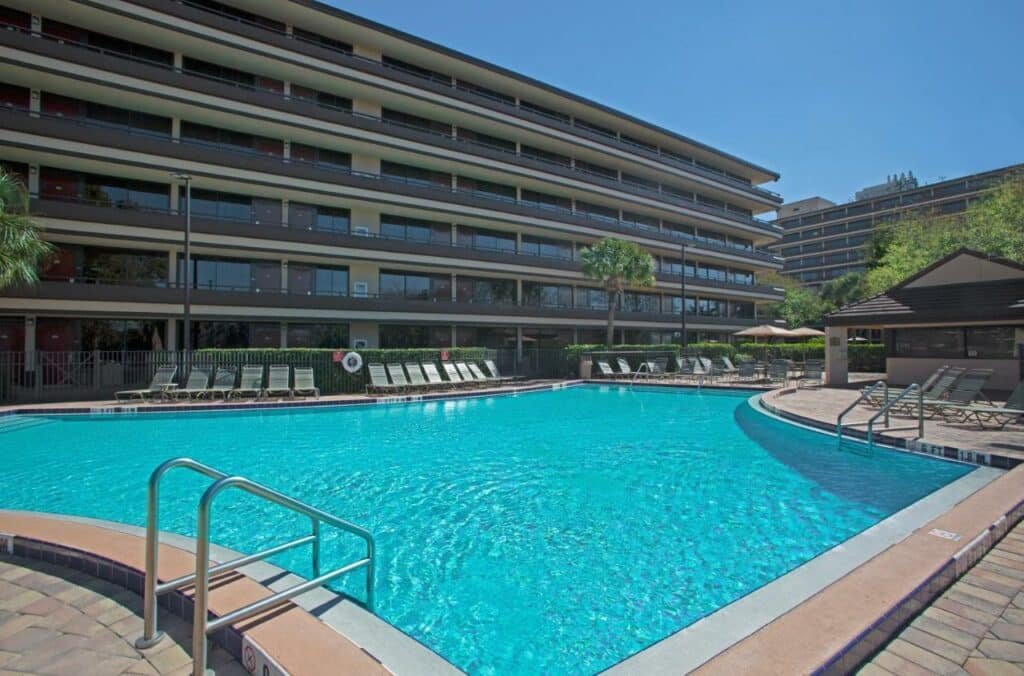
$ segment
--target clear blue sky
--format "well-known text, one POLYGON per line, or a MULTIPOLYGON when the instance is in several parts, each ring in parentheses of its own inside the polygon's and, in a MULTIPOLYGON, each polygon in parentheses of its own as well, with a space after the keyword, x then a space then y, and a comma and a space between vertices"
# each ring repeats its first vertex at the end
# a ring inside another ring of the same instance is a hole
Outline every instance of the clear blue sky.
POLYGON ((328 0, 335 6, 577 93, 778 171, 783 178, 774 186, 788 201, 816 195, 842 202, 864 185, 882 182, 889 173, 911 170, 924 182, 1024 162, 1024 2, 979 0, 818 2, 715 2, 575 0, 430 0, 328 0))

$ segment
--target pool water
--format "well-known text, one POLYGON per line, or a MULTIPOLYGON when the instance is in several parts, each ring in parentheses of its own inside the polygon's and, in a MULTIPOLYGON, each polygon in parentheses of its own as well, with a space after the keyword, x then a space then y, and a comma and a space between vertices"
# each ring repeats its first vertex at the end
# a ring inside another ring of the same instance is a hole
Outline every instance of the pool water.
MULTIPOLYGON (((973 469, 969 466, 854 445, 839 447, 833 438, 777 421, 750 408, 749 393, 585 386, 522 395, 395 405, 186 414, 52 416, 39 425, 1 434, 0 507, 80 515, 144 525, 146 477, 157 464, 173 456, 189 456, 229 473, 242 474, 370 529, 377 539, 376 613, 458 666, 474 674, 591 673, 606 668, 772 580, 973 469)), ((214 505, 214 541, 249 553, 306 530, 309 522, 245 495, 226 493, 214 505)), ((196 504, 205 481, 180 471, 167 476, 162 496, 162 528, 193 535, 196 504)), ((325 568, 361 553, 361 540, 333 533, 324 555, 325 568)), ((308 548, 273 559, 300 574, 310 575, 308 548)), ((358 572, 337 587, 362 599, 363 576, 358 572)))

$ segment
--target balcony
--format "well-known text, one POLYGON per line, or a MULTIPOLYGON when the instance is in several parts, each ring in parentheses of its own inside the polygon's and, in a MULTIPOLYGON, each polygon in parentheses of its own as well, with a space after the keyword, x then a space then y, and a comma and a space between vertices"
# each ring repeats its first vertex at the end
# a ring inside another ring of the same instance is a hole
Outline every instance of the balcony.
POLYGON ((90 121, 40 114, 16 108, 0 108, 0 118, 7 130, 137 152, 148 155, 284 176, 445 202, 532 218, 537 218, 586 227, 629 237, 644 237, 678 245, 685 242, 693 248, 728 254, 780 267, 782 259, 770 251, 702 241, 691 235, 671 230, 660 230, 628 221, 614 220, 582 212, 543 206, 533 202, 501 197, 489 193, 445 186, 409 179, 357 171, 334 165, 308 163, 186 139, 173 139, 167 136, 90 121))
MULTIPOLYGON (((234 287, 194 288, 190 297, 194 306, 261 308, 267 310, 269 316, 280 317, 279 310, 337 311, 349 315, 336 318, 374 319, 377 314, 386 313, 392 321, 395 314, 411 315, 401 319, 414 320, 419 315, 457 316, 474 317, 504 317, 510 322, 539 319, 606 320, 607 310, 576 307, 537 306, 513 303, 477 303, 369 295, 312 295, 234 287)), ((73 281, 42 281, 31 287, 16 287, 5 289, 0 297, 113 303, 154 304, 153 316, 176 316, 183 301, 183 287, 173 284, 153 285, 98 279, 81 279, 73 281)), ((622 323, 661 324, 675 326, 680 318, 678 313, 650 312, 620 312, 616 315, 622 323)), ((752 319, 699 316, 688 312, 694 325, 742 327, 755 325, 752 319)), ((116 308, 96 312, 109 314, 118 312, 116 308)), ((136 308, 131 314, 140 314, 136 308)))
MULTIPOLYGON (((566 258, 465 246, 458 244, 389 238, 373 234, 359 235, 334 231, 320 231, 290 227, 286 224, 220 219, 192 214, 192 232, 211 234, 357 249, 361 250, 406 254, 413 260, 422 256, 448 259, 450 263, 466 269, 487 269, 487 264, 505 264, 581 273, 580 261, 566 258), (466 265, 464 261, 471 261, 479 265, 466 265)), ((63 200, 34 198, 31 203, 32 213, 38 216, 99 223, 145 227, 176 231, 183 230, 182 216, 168 211, 141 210, 131 207, 124 208, 82 200, 63 200)), ((701 278, 687 274, 687 283, 693 290, 710 289, 734 290, 754 294, 765 300, 780 300, 782 295, 769 285, 743 284, 701 278)), ((658 281, 678 283, 681 276, 667 272, 657 272, 658 281)))
POLYGON ((561 119, 513 104, 503 99, 489 96, 477 90, 459 86, 457 82, 443 82, 426 77, 414 71, 356 55, 344 50, 335 49, 204 7, 187 2, 168 3, 163 0, 132 0, 137 4, 177 18, 201 24, 321 60, 392 80, 524 119, 654 160, 665 165, 744 190, 757 198, 781 205, 782 199, 779 194, 730 176, 723 171, 706 168, 620 138, 571 124, 561 119))

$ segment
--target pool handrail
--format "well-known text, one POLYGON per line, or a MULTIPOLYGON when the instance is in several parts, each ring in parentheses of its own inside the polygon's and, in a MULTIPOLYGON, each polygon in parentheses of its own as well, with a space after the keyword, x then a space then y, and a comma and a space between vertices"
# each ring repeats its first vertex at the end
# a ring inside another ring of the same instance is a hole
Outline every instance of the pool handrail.
POLYGON ((841 442, 842 436, 842 421, 845 416, 855 408, 864 400, 871 396, 877 388, 881 387, 883 390, 883 402, 888 405, 888 388, 887 381, 883 380, 879 380, 866 389, 861 391, 857 399, 848 406, 838 415, 836 425, 836 433, 839 441, 841 442))
POLYGON ((345 520, 306 504, 263 485, 240 476, 232 476, 187 457, 179 457, 164 462, 154 470, 149 479, 147 498, 146 572, 144 586, 144 628, 142 636, 135 642, 138 648, 148 648, 158 643, 164 635, 157 628, 158 596, 193 583, 194 589, 193 645, 194 673, 198 676, 205 673, 207 656, 207 636, 218 629, 278 605, 346 573, 366 567, 366 608, 372 612, 374 603, 375 543, 370 532, 345 520), (210 509, 214 498, 222 491, 229 488, 236 488, 310 518, 312 527, 310 534, 270 548, 211 566, 209 562, 210 509), (180 466, 215 480, 205 491, 198 505, 196 548, 196 572, 160 584, 158 580, 159 546, 159 495, 160 481, 167 472, 180 466), (223 615, 212 621, 207 617, 210 576, 233 570, 307 543, 312 546, 313 579, 304 582, 223 615), (321 574, 320 526, 321 522, 360 537, 366 544, 366 557, 321 574))

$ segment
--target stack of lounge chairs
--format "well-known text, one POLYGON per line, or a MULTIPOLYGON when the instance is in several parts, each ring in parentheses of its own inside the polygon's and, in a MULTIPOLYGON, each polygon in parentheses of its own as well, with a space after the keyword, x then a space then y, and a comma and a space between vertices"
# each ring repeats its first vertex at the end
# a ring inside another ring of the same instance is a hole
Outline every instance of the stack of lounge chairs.
POLYGON ((180 386, 173 381, 177 371, 177 366, 166 366, 158 368, 149 386, 145 389, 117 391, 114 396, 117 401, 139 400, 152 402, 185 400, 190 401, 221 399, 264 398, 286 398, 293 399, 297 396, 313 396, 319 399, 320 391, 316 385, 312 367, 291 367, 287 365, 272 365, 266 368, 268 381, 264 384, 264 365, 244 365, 239 379, 237 366, 222 366, 215 369, 209 366, 196 365, 191 367, 184 385, 180 386))
POLYGON ((374 363, 366 365, 369 379, 367 387, 368 393, 401 393, 486 387, 506 384, 515 378, 502 376, 494 361, 487 359, 480 363, 461 361, 441 361, 441 371, 434 362, 374 363))

